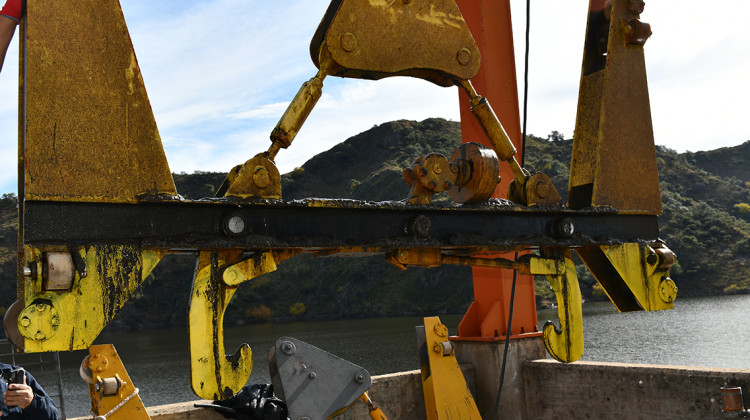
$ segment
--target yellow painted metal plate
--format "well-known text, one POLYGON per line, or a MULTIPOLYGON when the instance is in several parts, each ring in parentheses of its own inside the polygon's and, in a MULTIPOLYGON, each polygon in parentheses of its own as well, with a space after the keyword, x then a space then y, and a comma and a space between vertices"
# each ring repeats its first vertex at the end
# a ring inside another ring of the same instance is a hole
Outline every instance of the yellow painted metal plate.
POLYGON ((121 385, 117 390, 116 395, 102 397, 100 391, 96 390, 94 384, 89 384, 90 397, 92 405, 91 411, 94 415, 103 416, 109 413, 106 418, 110 420, 146 420, 150 418, 138 392, 115 348, 112 344, 94 345, 89 348, 89 356, 84 360, 86 370, 91 372, 91 381, 96 383, 97 379, 112 381, 113 379, 118 380, 121 385))
POLYGON ((317 66, 320 48, 327 48, 334 62, 343 69, 334 75, 370 79, 376 79, 396 75, 407 75, 422 78, 443 86, 452 86, 454 79, 469 79, 478 73, 481 60, 479 50, 454 0, 421 0, 401 1, 373 0, 345 0, 332 2, 312 42, 311 53, 317 66))
MULTIPOLYGON (((573 208, 582 208, 592 206, 611 206, 625 213, 660 214, 662 208, 649 99, 643 46, 626 44, 622 21, 638 17, 630 9, 627 0, 613 0, 612 5, 611 21, 606 54, 606 65, 603 69, 582 75, 574 144, 571 166, 569 204, 573 208)), ((598 51, 585 51, 584 63, 591 61, 598 51)), ((591 14, 588 32, 596 31, 591 22, 591 14)))
MULTIPOLYGON (((75 274, 71 292, 63 293, 41 290, 41 279, 26 279, 24 290, 24 309, 19 316, 18 323, 19 330, 24 337, 23 347, 26 352, 61 351, 85 349, 91 344, 105 326, 113 319, 120 309, 150 273, 164 255, 164 251, 141 250, 126 246, 95 246, 77 251, 86 265, 86 277, 75 274)), ((40 261, 43 255, 39 249, 28 246, 26 250, 26 260, 31 261, 40 261)))
POLYGON ((423 379, 423 391, 425 399, 426 418, 430 420, 465 419, 481 419, 477 406, 464 378, 454 353, 453 346, 448 340, 448 328, 436 317, 424 318, 425 341, 429 363, 429 376, 425 377, 426 372, 422 371, 423 379))
POLYGON ((176 191, 122 12, 118 0, 83 0, 72 2, 30 0, 27 4, 23 50, 22 72, 25 76, 21 94, 23 102, 21 164, 26 199, 45 200, 135 202, 144 197, 163 195, 174 196, 176 191))

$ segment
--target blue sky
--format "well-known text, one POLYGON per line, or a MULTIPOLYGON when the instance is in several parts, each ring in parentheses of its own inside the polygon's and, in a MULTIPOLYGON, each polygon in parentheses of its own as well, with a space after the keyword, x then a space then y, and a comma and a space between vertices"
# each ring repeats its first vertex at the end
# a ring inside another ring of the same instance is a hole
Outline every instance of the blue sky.
MULTIPOLYGON (((301 84, 316 73, 307 51, 312 36, 329 3, 325 0, 286 0, 275 2, 248 0, 120 0, 124 11, 172 172, 225 171, 269 147, 269 133, 301 84)), ((750 7, 748 0, 725 0, 713 3, 687 0, 648 2, 641 19, 651 24, 654 33, 645 46, 656 143, 681 151, 698 151, 739 144, 750 139, 746 122, 750 109, 750 33, 745 26, 750 7)), ((375 82, 327 77, 323 96, 292 146, 280 152, 276 161, 282 173, 302 165, 307 159, 374 125, 393 120, 438 117, 459 120, 456 88, 440 88, 427 82, 408 78, 393 78, 375 82)), ((535 0, 532 4, 532 26, 528 132, 543 137, 555 129, 570 138, 573 134, 588 1, 535 0)), ((0 78, 0 152, 0 193, 16 192, 18 37, 13 42, 0 78)), ((512 0, 518 71, 522 75, 523 38, 525 1, 512 0)))

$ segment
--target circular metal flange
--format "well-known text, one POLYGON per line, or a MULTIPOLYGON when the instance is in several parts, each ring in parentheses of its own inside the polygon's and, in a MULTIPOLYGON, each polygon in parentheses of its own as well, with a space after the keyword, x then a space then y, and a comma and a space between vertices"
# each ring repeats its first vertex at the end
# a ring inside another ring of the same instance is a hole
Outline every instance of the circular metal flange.
POLYGON ((491 198, 500 180, 499 171, 499 161, 494 151, 478 143, 471 142, 463 144, 456 149, 451 156, 450 161, 451 166, 459 169, 456 182, 448 191, 449 197, 454 201, 460 203, 467 203, 485 201, 491 198))
POLYGON ((20 332, 25 338, 35 341, 44 341, 49 339, 55 335, 59 327, 60 321, 60 317, 56 308, 52 305, 51 301, 43 299, 38 299, 22 310, 18 317, 17 325, 20 332))

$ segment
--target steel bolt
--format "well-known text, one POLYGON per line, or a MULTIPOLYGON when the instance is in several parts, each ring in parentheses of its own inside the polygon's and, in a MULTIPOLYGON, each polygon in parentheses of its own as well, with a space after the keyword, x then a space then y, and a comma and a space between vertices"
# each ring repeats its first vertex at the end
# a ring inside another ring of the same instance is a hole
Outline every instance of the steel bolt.
POLYGON ((37 311, 38 312, 44 312, 44 311, 46 308, 44 304, 36 304, 35 308, 37 311))
POLYGON ((569 218, 564 218, 557 220, 554 224, 554 235, 563 238, 568 238, 572 237, 575 232, 575 227, 572 220, 569 218))
POLYGON ((443 172, 441 165, 437 163, 436 162, 433 166, 433 171, 435 174, 439 174, 443 172))
POLYGON ((46 335, 43 332, 39 331, 38 331, 35 336, 35 339, 39 341, 45 340, 46 339, 46 335))
POLYGON ((225 279, 230 282, 233 282, 237 280, 238 276, 238 275, 237 271, 233 268, 228 268, 230 269, 227 269, 224 275, 225 279))
POLYGON ((60 322, 58 317, 53 317, 50 322, 52 326, 58 326, 60 322))
POLYGON ((354 377, 354 378, 356 382, 361 384, 364 383, 364 379, 365 379, 364 375, 361 373, 356 373, 354 377))
POLYGON ((466 48, 461 48, 457 53, 457 60, 459 64, 463 66, 467 66, 471 61, 471 52, 466 48))
POLYGON ((21 325, 24 327, 28 327, 31 323, 30 319, 27 317, 23 317, 21 320, 21 325))
POLYGON ((253 182, 257 187, 262 189, 268 187, 271 183, 270 175, 265 167, 259 165, 254 169, 253 174, 253 182))
POLYGON ((317 375, 315 372, 310 372, 308 376, 309 376, 310 379, 315 379, 317 375))
POLYGON ((357 41, 355 36, 351 33, 347 32, 341 36, 340 41, 341 48, 346 52, 350 52, 354 51, 357 47, 357 41))
POLYGON ((535 188, 536 195, 540 198, 545 198, 549 196, 550 190, 549 192, 549 187, 546 182, 539 180, 536 185, 535 188))
POLYGON ((232 216, 226 223, 226 227, 229 232, 233 234, 241 234, 245 230, 246 226, 244 219, 240 216, 232 216))
POLYGON ((283 353, 287 355, 291 355, 295 353, 296 351, 296 347, 293 342, 288 341, 284 341, 281 345, 281 349, 283 353))
POLYGON ((428 216, 423 215, 419 215, 410 221, 408 227, 409 232, 416 236, 423 238, 429 237, 431 233, 432 225, 431 221, 428 216))

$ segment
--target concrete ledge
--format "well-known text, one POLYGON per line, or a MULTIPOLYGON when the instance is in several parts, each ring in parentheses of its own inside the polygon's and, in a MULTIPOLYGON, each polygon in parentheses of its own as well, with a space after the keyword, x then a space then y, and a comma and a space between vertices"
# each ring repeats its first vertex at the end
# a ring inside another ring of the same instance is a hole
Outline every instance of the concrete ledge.
MULTIPOLYGON (((409 371, 377 376, 373 376, 373 383, 369 391, 369 395, 375 404, 382 409, 389 419, 420 420, 425 418, 425 410, 420 370, 409 371)), ((194 407, 195 403, 210 403, 210 401, 201 400, 146 408, 152 419, 165 420, 225 420, 225 418, 212 409, 194 407)), ((371 420, 367 407, 362 401, 356 401, 348 410, 333 419, 340 420, 371 420)), ((462 367, 463 372, 470 390, 475 394, 474 377, 474 369, 470 367, 462 367)), ((72 420, 89 420, 91 417, 80 417, 72 420)))
MULTIPOLYGON (((635 419, 643 420, 660 419, 722 419, 723 400, 719 389, 723 386, 741 386, 747 392, 750 381, 750 370, 592 362, 580 362, 565 364, 550 360, 535 360, 524 363, 524 374, 527 416, 531 419, 635 419)), ((745 406, 748 407, 748 396, 745 392, 745 406)))
MULTIPOLYGON (((210 403, 213 401, 201 400, 171 404, 151 407, 147 407, 147 411, 151 419, 168 420, 225 420, 227 419, 214 410, 206 408, 198 408, 193 405, 197 403, 210 403)), ((69 419, 70 420, 90 420, 92 416, 86 416, 69 419)))

